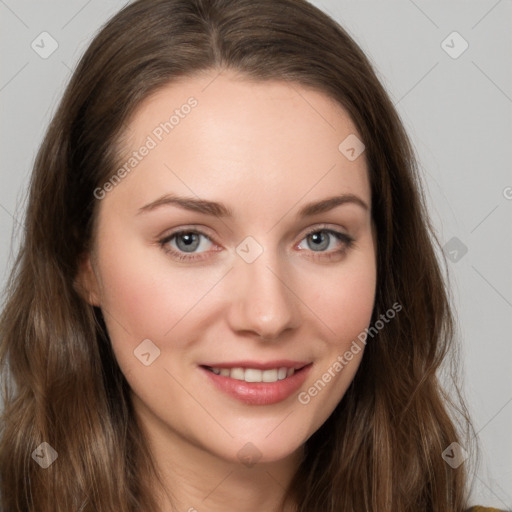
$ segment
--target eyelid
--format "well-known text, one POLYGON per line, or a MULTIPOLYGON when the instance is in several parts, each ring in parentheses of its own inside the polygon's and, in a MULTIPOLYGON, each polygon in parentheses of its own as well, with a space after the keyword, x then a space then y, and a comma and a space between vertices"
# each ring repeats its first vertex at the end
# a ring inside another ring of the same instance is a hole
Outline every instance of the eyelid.
POLYGON ((159 240, 163 238, 175 235, 182 232, 197 232, 203 234, 209 238, 211 238, 211 229, 203 225, 199 224, 190 224, 192 225, 187 225, 173 229, 167 229, 160 233, 155 238, 159 240))
MULTIPOLYGON (((301 236, 302 236, 301 240, 306 236, 307 236, 312 233, 323 230, 330 231, 340 232, 340 227, 333 227, 331 224, 321 223, 307 229, 301 236)), ((342 234, 346 235, 347 237, 352 238, 348 233, 343 232, 342 234)), ((345 227, 341 227, 344 231, 348 231, 345 227)))

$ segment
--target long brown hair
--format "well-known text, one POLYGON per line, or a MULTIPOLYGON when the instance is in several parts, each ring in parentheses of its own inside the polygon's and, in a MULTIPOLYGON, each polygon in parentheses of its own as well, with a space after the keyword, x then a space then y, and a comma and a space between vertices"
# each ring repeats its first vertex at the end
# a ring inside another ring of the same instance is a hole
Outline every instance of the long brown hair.
MULTIPOLYGON (((8 285, 0 326, 4 408, 0 444, 1 507, 5 512, 56 511, 134 512, 159 510, 148 485, 154 467, 131 406, 128 384, 114 358, 100 308, 89 306, 74 283, 82 256, 90 249, 97 203, 94 190, 102 186, 118 167, 118 148, 124 125, 144 98, 173 81, 207 69, 231 69, 253 80, 284 80, 313 88, 336 100, 349 112, 365 144, 372 195, 372 213, 377 235, 377 287, 372 324, 397 301, 404 308, 367 346, 355 379, 331 416, 306 442, 305 455, 288 491, 299 503, 299 512, 410 511, 460 512, 466 508, 466 465, 453 468, 442 459, 442 452, 461 435, 451 414, 452 403, 438 381, 438 370, 446 355, 453 351, 455 332, 448 285, 435 252, 437 241, 429 222, 414 153, 398 115, 364 54, 343 28, 305 0, 139 0, 125 7, 102 28, 78 64, 38 153, 32 174, 23 240, 8 285), (45 441, 58 452, 58 460, 43 471, 30 456, 45 441)), ((458 408, 462 428, 469 425, 462 401, 458 408)))

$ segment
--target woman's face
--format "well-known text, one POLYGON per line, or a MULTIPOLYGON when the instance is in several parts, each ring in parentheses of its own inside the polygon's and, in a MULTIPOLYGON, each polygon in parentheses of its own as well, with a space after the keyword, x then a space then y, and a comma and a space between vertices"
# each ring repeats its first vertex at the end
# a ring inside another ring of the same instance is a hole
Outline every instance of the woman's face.
POLYGON ((95 192, 98 198, 98 221, 93 254, 84 272, 92 303, 101 306, 117 360, 132 389, 135 408, 153 442, 164 445, 167 438, 181 441, 228 461, 254 462, 277 461, 295 453, 331 414, 354 377, 365 347, 356 338, 369 324, 374 303, 376 280, 375 243, 370 211, 371 197, 366 161, 356 138, 357 132, 346 111, 321 93, 283 82, 248 82, 227 71, 218 76, 212 72, 177 82, 161 90, 141 104, 127 126, 123 141, 124 155, 117 177, 95 192), (344 196, 344 201, 321 202, 344 196))

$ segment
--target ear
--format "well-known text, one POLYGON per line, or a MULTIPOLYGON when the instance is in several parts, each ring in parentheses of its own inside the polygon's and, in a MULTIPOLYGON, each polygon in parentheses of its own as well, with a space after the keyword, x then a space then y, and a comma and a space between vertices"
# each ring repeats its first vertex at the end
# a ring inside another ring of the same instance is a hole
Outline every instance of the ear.
POLYGON ((100 298, 101 296, 99 282, 96 274, 94 270, 91 254, 87 253, 82 259, 79 264, 78 272, 74 282, 75 289, 83 299, 91 305, 94 306, 100 307, 101 303, 100 298))

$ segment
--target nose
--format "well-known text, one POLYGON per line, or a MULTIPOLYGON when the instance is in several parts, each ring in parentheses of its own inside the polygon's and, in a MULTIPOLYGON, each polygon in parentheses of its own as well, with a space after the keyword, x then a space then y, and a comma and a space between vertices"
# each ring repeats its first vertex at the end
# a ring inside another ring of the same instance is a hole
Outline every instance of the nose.
POLYGON ((232 291, 230 306, 229 321, 232 329, 238 333, 245 332, 256 333, 262 340, 276 340, 281 338, 286 330, 296 329, 300 324, 299 300, 294 289, 293 279, 291 273, 285 271, 284 267, 276 258, 271 255, 270 250, 266 250, 260 257, 251 263, 238 259, 233 270, 230 274, 230 287, 232 291))

